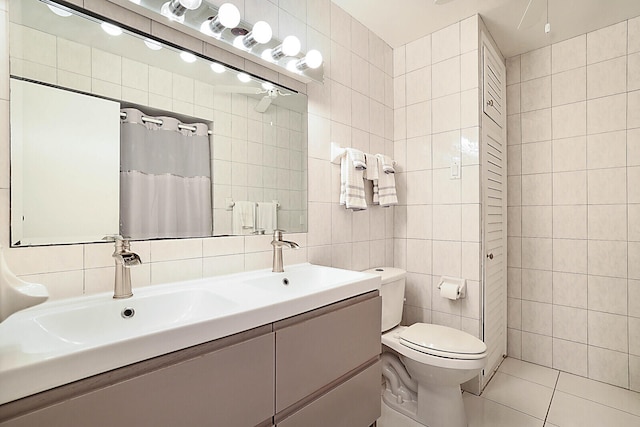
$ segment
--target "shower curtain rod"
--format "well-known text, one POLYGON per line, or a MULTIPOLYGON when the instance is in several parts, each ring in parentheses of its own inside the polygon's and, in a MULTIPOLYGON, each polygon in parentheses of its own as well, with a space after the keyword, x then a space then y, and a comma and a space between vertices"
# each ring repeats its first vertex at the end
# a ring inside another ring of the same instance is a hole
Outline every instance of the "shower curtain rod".
MULTIPOLYGON (((141 118, 143 122, 148 122, 156 124, 160 126, 162 126, 163 122, 161 119, 151 118, 153 117, 142 116, 141 118)), ((196 127, 182 124, 178 124, 178 129, 183 130, 188 130, 192 132, 196 132, 196 127)), ((124 112, 120 112, 120 115, 121 119, 126 119, 128 113, 124 112)), ((212 131, 208 129, 208 135, 212 135, 212 131)))

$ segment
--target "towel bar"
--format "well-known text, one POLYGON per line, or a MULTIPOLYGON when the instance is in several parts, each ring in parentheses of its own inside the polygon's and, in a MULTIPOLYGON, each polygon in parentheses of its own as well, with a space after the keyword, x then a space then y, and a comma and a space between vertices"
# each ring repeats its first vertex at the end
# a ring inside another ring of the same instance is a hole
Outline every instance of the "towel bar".
MULTIPOLYGON (((330 155, 331 163, 336 164, 340 164, 340 159, 345 155, 346 151, 346 149, 342 147, 337 143, 335 142, 331 142, 330 145, 330 155)), ((393 162, 394 167, 397 163, 394 159, 393 162)), ((369 153, 364 153, 367 154, 369 153)))
MULTIPOLYGON (((225 205, 227 209, 227 210, 231 210, 235 205, 235 201, 231 198, 225 198, 225 205)), ((271 200, 273 201, 271 202, 276 204, 276 208, 280 209, 280 204, 278 200, 271 200)), ((257 205, 257 202, 255 202, 253 203, 257 205)))

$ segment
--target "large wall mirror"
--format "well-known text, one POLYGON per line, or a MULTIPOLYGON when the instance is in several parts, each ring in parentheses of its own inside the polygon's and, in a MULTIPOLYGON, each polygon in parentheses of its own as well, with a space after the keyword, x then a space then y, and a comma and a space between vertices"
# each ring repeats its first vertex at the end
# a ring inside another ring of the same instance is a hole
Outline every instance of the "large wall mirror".
POLYGON ((99 19, 56 4, 37 0, 10 0, 11 137, 11 246, 77 243, 101 241, 105 236, 120 234, 135 239, 195 237, 270 232, 274 227, 301 233, 307 230, 307 96, 203 57, 196 56, 155 39, 104 24, 99 19))

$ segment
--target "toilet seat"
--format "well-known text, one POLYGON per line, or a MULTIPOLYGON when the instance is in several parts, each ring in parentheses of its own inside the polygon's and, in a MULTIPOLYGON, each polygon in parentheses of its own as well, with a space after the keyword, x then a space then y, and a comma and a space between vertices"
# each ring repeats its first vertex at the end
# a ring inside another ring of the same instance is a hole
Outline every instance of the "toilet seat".
POLYGON ((398 337, 401 344, 417 351, 435 356, 464 360, 474 360, 486 357, 487 346, 480 340, 465 332, 456 329, 438 325, 422 323, 417 323, 408 327, 399 333, 398 337))
POLYGON ((400 334, 408 328, 405 326, 397 326, 397 327, 383 334, 381 339, 384 346, 392 350, 402 356, 416 361, 422 363, 443 368, 456 369, 471 369, 478 368, 482 369, 485 365, 487 353, 483 353, 479 358, 473 359, 460 359, 457 354, 449 353, 443 356, 442 355, 430 354, 424 351, 418 351, 404 344, 400 338, 400 334))

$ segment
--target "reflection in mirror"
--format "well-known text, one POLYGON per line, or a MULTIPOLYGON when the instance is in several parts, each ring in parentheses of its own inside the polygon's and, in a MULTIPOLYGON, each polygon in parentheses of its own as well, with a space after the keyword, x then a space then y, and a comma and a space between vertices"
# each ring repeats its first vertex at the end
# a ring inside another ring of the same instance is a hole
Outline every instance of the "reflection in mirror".
MULTIPOLYGON (((12 81, 25 80, 44 84, 73 95, 116 105, 118 110, 134 108, 147 117, 171 117, 166 123, 205 124, 211 131, 208 158, 211 183, 211 203, 197 206, 198 215, 207 215, 211 231, 201 235, 250 234, 277 227, 292 232, 306 231, 307 205, 306 175, 307 117, 306 96, 241 72, 207 58, 197 56, 143 35, 101 24, 99 17, 83 15, 72 9, 36 0, 10 0, 10 62, 12 81)), ((100 241, 107 233, 92 230, 74 221, 75 233, 60 228, 44 214, 43 201, 35 192, 35 209, 25 213, 45 224, 47 231, 25 240, 23 222, 12 214, 11 245, 30 245, 100 241)), ((35 167, 20 163, 15 137, 32 125, 14 123, 18 92, 11 91, 11 115, 12 171, 22 167, 24 180, 12 176, 11 201, 12 211, 27 198, 29 190, 19 183, 29 179, 39 183, 35 167)), ((92 183, 90 195, 54 197, 57 202, 82 217, 90 216, 97 224, 119 210, 117 198, 97 214, 90 215, 82 210, 103 202, 105 192, 92 183)), ((68 163, 67 169, 76 171, 82 181, 89 182, 82 168, 90 168, 93 161, 81 151, 59 145, 51 145, 68 163)), ((136 238, 186 237, 193 235, 192 231, 177 229, 172 233, 164 234, 147 230, 136 238)), ((96 133, 89 124, 86 134, 73 122, 75 135, 89 146, 95 143, 96 133)), ((122 166, 101 164, 100 168, 108 169, 112 178, 105 178, 105 185, 119 187, 118 174, 122 166)), ((120 132, 118 128, 117 134, 108 139, 115 153, 120 149, 120 132)), ((89 116, 103 116, 87 104, 83 108, 89 116)), ((39 112, 45 116, 62 107, 58 102, 55 107, 39 112)), ((63 121, 52 119, 52 127, 61 126, 63 121)), ((153 150, 154 155, 163 156, 169 153, 153 150)), ((130 216, 140 222, 148 218, 141 216, 130 216)), ((123 215, 121 211, 117 222, 121 227, 123 215)), ((158 126, 148 121, 143 127, 158 126)), ((55 131, 65 134, 63 127, 55 131)))
POLYGON ((12 242, 16 245, 30 245, 79 242, 93 239, 99 235, 117 234, 119 205, 118 190, 119 145, 112 143, 120 137, 119 103, 12 78, 10 83, 11 95, 12 165, 11 172, 12 194, 11 216, 12 230, 12 242), (91 204, 82 202, 91 199, 91 204))
POLYGON ((201 215, 200 212, 211 212, 210 145, 207 125, 203 123, 184 124, 172 117, 146 117, 141 110, 133 108, 122 109, 120 173, 120 235, 135 239, 189 237, 199 237, 210 236, 212 231, 211 215, 201 215))

